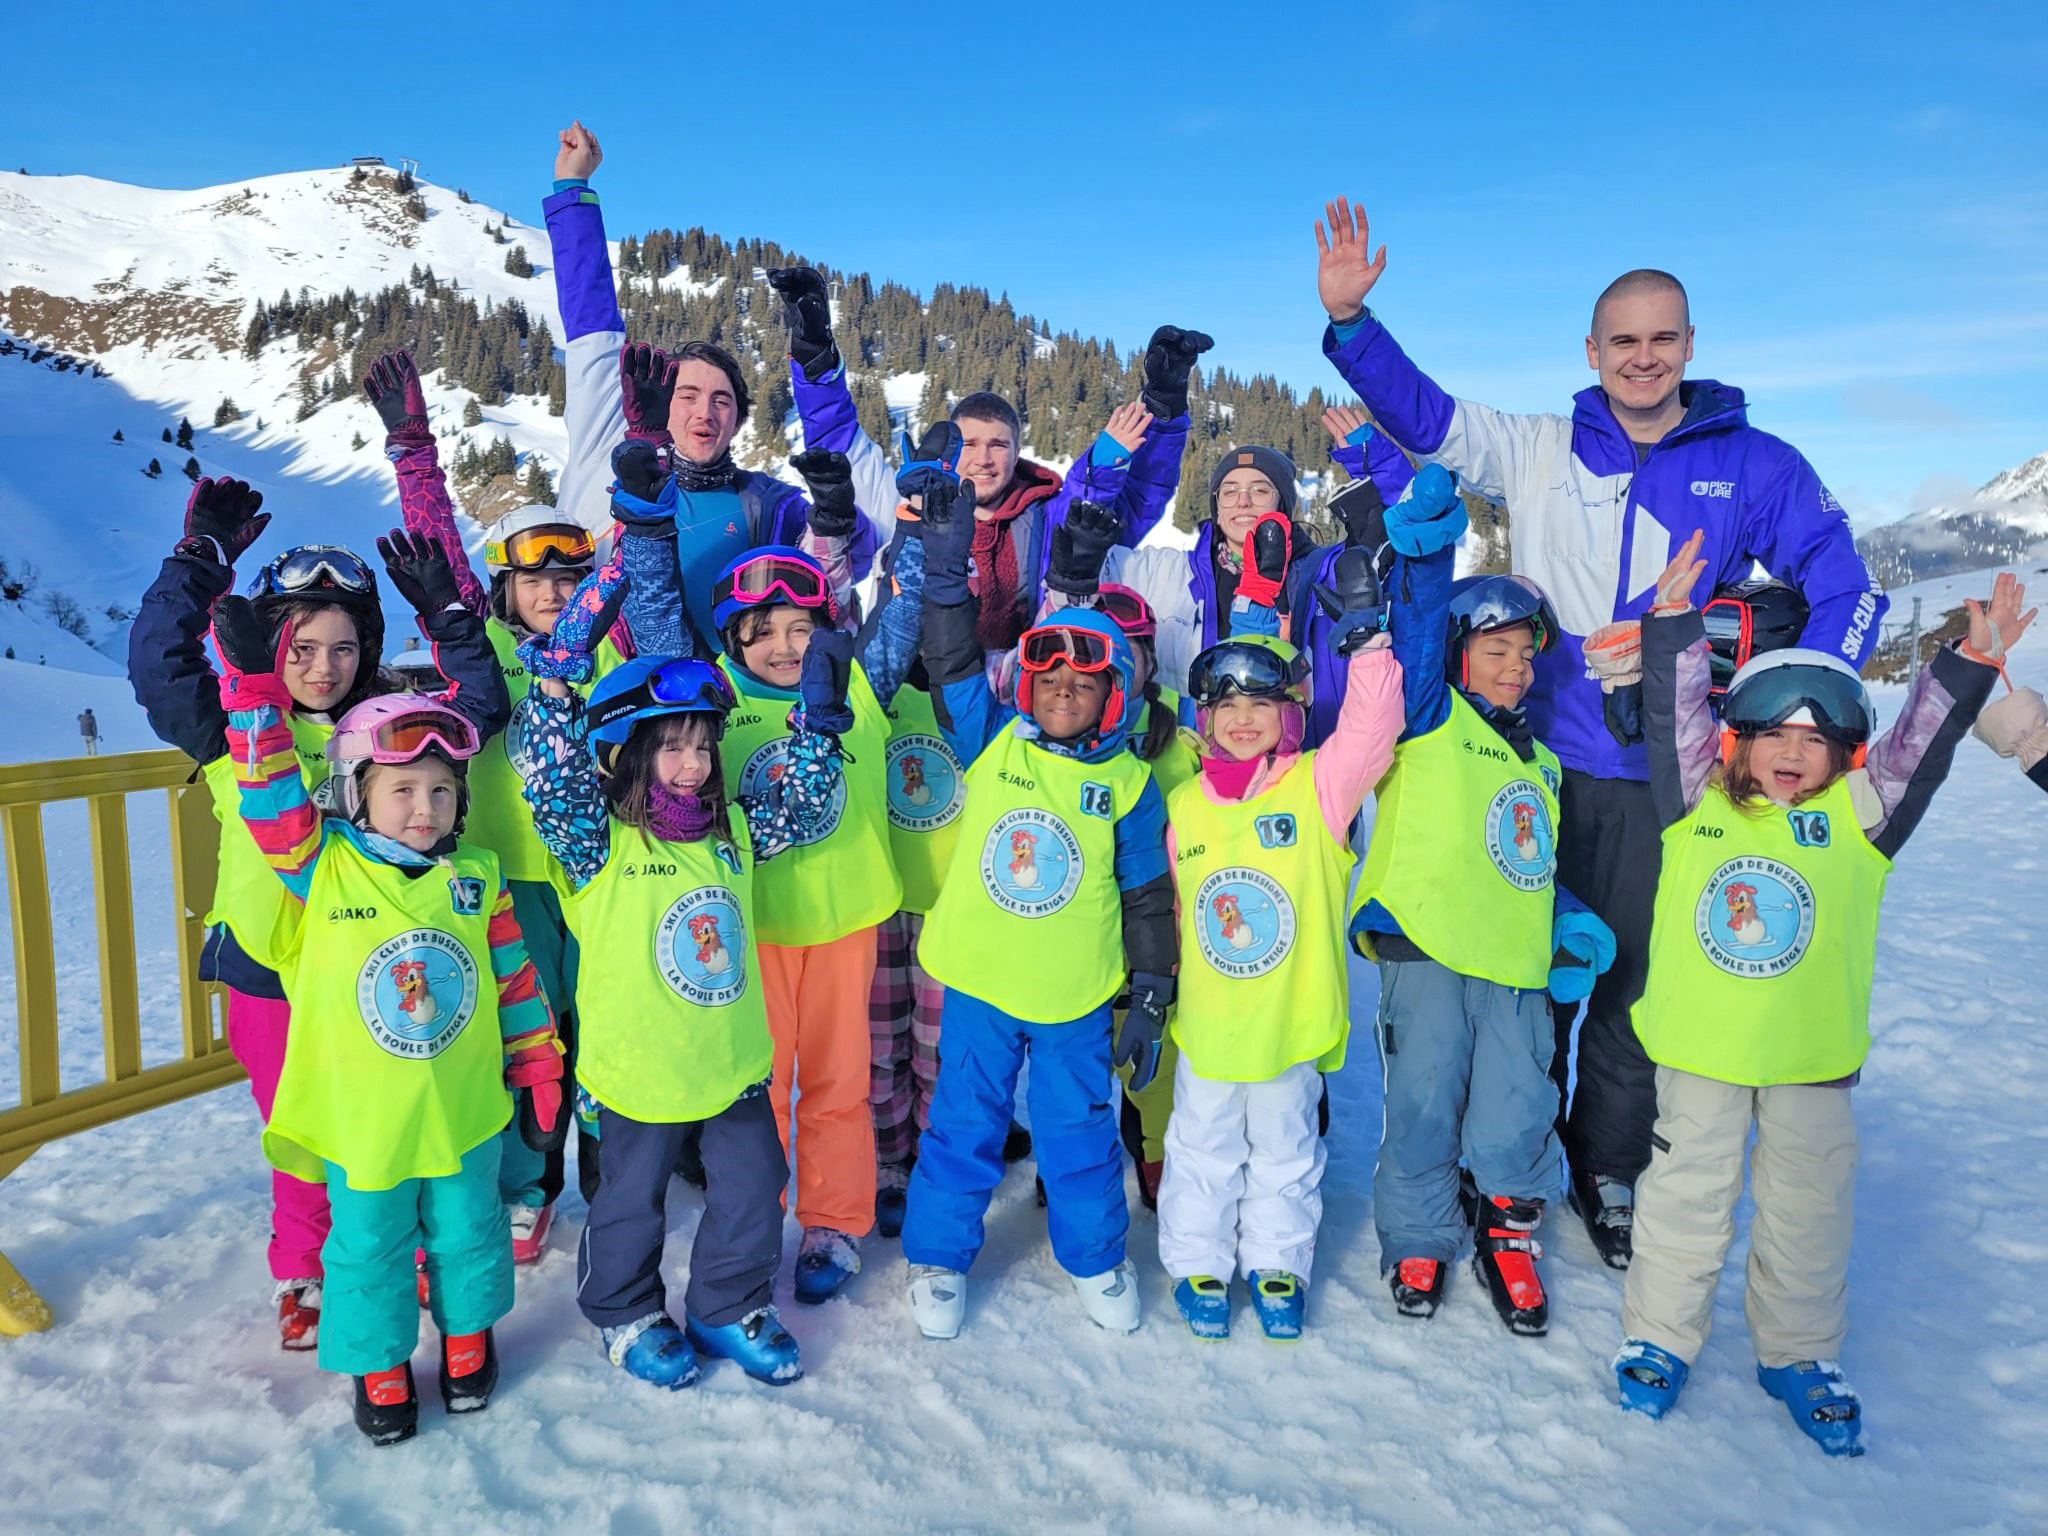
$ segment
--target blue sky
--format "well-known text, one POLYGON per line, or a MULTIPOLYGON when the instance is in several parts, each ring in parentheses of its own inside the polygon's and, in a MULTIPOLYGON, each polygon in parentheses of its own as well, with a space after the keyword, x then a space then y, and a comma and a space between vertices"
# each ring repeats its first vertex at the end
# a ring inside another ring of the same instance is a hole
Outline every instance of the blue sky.
POLYGON ((417 156, 427 176, 530 219, 548 186, 555 129, 581 115, 608 153, 598 179, 614 234, 664 224, 775 238, 818 259, 927 287, 941 279, 1006 290, 1019 308, 1131 346, 1163 320, 1211 330, 1224 365, 1324 385, 1310 224, 1329 195, 1359 197, 1391 255, 1373 304, 1417 360, 1451 390, 1508 409, 1561 409, 1590 380, 1581 345, 1592 297, 1613 274, 1642 264, 1674 269, 1690 286, 1699 345, 1692 372, 1744 386, 1755 422, 1801 446, 1862 524, 1896 516, 2048 449, 2048 12, 2038 4, 1716 6, 1679 8, 1459 3, 872 8, 846 6, 348 6, 300 20, 270 6, 156 7, 102 0, 88 42, 64 7, 32 6, 10 24, 10 87, 0 100, 0 158, 40 173, 77 172, 161 186, 201 186, 372 154, 417 156))

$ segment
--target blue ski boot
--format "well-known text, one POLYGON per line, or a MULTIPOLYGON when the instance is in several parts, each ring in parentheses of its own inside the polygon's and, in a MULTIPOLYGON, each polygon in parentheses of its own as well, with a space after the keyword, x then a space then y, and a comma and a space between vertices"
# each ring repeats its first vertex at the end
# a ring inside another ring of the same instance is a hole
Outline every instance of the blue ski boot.
POLYGON ((1613 1362, 1618 1384, 1620 1405, 1625 1409, 1652 1419, 1661 1419, 1673 1405, 1689 1374, 1688 1363, 1660 1347, 1639 1339, 1627 1340, 1613 1362))
POLYGON ((803 1376, 798 1343, 781 1324, 774 1307, 770 1304, 733 1323, 716 1328, 692 1318, 685 1321, 689 1340, 704 1356, 734 1360, 753 1379, 776 1386, 793 1383, 803 1376))
POLYGON ((1279 1270, 1256 1270, 1248 1276, 1254 1311, 1268 1341, 1295 1342, 1301 1337, 1305 1312, 1306 1283, 1291 1273, 1279 1270))
POLYGON ((1844 1377, 1837 1362, 1830 1360, 1806 1361, 1770 1369, 1758 1363, 1758 1383, 1771 1395, 1787 1405, 1797 1426, 1831 1456, 1861 1456, 1865 1449, 1862 1440, 1860 1398, 1844 1377))
POLYGON ((611 1362, 636 1378, 672 1391, 692 1385, 699 1375, 698 1360, 689 1340, 666 1313, 656 1312, 629 1324, 601 1329, 604 1348, 611 1362))
POLYGON ((1195 1337, 1204 1340, 1223 1340, 1229 1336, 1230 1310, 1228 1282, 1208 1275, 1180 1279, 1175 1285, 1173 1295, 1178 1309, 1195 1337))
POLYGON ((862 1266, 856 1240, 841 1231, 822 1227, 804 1228, 794 1274, 794 1293, 796 1301, 812 1305, 823 1303, 835 1296, 862 1266))

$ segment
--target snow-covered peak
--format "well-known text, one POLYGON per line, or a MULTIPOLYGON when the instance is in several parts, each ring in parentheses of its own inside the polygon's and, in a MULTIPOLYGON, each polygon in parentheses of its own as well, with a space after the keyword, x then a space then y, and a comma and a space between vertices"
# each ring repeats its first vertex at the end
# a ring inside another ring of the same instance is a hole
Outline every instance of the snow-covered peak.
POLYGON ((2048 503, 2048 451, 1996 476, 1979 489, 1978 496, 1981 501, 2017 501, 2031 498, 2048 503))

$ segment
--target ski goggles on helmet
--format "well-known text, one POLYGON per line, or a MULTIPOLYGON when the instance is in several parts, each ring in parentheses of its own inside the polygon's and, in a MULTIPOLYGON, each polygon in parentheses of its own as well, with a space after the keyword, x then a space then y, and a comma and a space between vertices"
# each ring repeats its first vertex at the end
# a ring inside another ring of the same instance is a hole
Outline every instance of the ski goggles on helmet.
POLYGON ((1710 647, 1711 691, 1716 697, 1726 692, 1737 672, 1754 656, 1797 645, 1811 611, 1802 593, 1780 582, 1749 581, 1719 591, 1699 610, 1710 647))
POLYGON ((1507 629, 1526 622, 1531 625, 1538 652, 1546 651, 1556 643, 1560 628, 1554 609, 1542 589, 1528 578, 1517 575, 1477 576, 1454 584, 1449 603, 1449 639, 1454 648, 1472 635, 1507 629))
POLYGON ((1108 638, 1091 630, 1064 626, 1055 623, 1038 626, 1025 631, 1018 644, 1019 662, 1025 673, 1041 673, 1063 664, 1078 672, 1091 673, 1108 669, 1112 660, 1111 644, 1108 638))
POLYGON ((1796 653, 1779 652, 1735 679, 1721 705, 1722 724, 1742 737, 1788 725, 1810 728, 1848 747, 1864 746, 1875 728, 1872 704, 1861 680, 1844 665, 1832 664, 1832 658, 1809 661, 1793 658, 1796 653), (1780 665, 1769 665, 1781 657, 1787 658, 1780 665))
POLYGON ((830 602, 829 582, 821 568, 808 560, 775 553, 766 553, 736 563, 717 583, 713 602, 753 606, 779 601, 803 607, 823 607, 830 602))
POLYGON ((475 756, 482 746, 475 725, 456 710, 404 702, 413 696, 399 696, 399 705, 360 725, 336 730, 329 742, 328 757, 337 762, 369 761, 387 765, 408 764, 433 747, 458 762, 475 756))
POLYGON ((713 713, 721 730, 725 714, 735 707, 736 697, 726 673, 715 665, 696 658, 672 658, 658 663, 643 679, 612 695, 594 694, 587 708, 588 731, 593 740, 621 743, 635 721, 644 716, 697 712, 713 713))
POLYGON ((1099 586, 1099 609, 1114 621, 1127 638, 1152 638, 1156 633, 1156 619, 1145 599, 1132 588, 1120 584, 1104 583, 1099 586))
POLYGON ((1201 653, 1189 669, 1189 692, 1199 708, 1210 708, 1232 691, 1253 698, 1289 699, 1304 703, 1303 691, 1309 672, 1308 660, 1298 653, 1290 657, 1275 649, 1245 641, 1226 641, 1201 653))
POLYGON ((564 524, 555 524, 522 529, 499 538, 486 539, 485 562, 491 568, 518 571, 538 571, 551 564, 566 567, 587 567, 595 564, 595 546, 591 534, 583 528, 564 524))
POLYGON ((375 575, 359 555, 342 546, 313 544, 297 546, 280 554, 257 573, 250 586, 251 597, 297 596, 325 591, 334 591, 373 599, 376 593, 375 575))

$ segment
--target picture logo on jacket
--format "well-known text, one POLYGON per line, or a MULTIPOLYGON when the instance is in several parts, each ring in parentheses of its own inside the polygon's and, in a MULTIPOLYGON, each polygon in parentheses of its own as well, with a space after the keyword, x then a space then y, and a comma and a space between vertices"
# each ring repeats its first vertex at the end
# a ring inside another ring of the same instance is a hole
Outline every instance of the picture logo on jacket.
MULTIPOLYGON (((759 747, 750 755, 739 776, 738 795, 743 798, 760 796, 785 776, 789 769, 788 750, 790 737, 780 737, 759 747)), ((829 810, 808 835, 792 839, 791 847, 807 846, 822 841, 837 828, 843 815, 847 797, 846 781, 843 774, 836 777, 829 810)))
POLYGON ((1704 954, 1715 966, 1732 975, 1754 979, 1782 975, 1798 963, 1811 943, 1815 908, 1811 886, 1798 872, 1775 860, 1748 855, 1723 864, 1709 878, 1695 908, 1695 933, 1704 954))
POLYGON ((1691 483, 1691 493, 1698 497, 1724 499, 1732 499, 1734 490, 1734 482, 1722 480, 1697 480, 1691 483))
POLYGON ((927 832, 948 824, 957 817, 964 803, 964 779, 957 759, 939 736, 913 732, 890 740, 886 755, 887 808, 891 824, 904 831, 927 832))
POLYGON ((1076 838, 1064 822, 1041 808, 1027 807, 1008 812, 996 821, 985 841, 979 865, 985 889, 997 906, 1013 915, 1033 919, 1050 916, 1071 902, 1084 871, 1084 861, 1076 838))
POLYGON ((476 1011, 478 992, 478 968, 468 948, 455 936, 439 930, 421 928, 397 935, 376 947, 358 972, 357 995, 360 1015, 374 1042, 390 1055, 408 1059, 432 1059, 457 1039, 476 1011))
POLYGON ((1548 809, 1539 786, 1527 780, 1516 780, 1501 788, 1489 805, 1483 829, 1487 854, 1501 875, 1519 891, 1538 891, 1550 885, 1555 873, 1555 837, 1548 809))
POLYGON ((1196 895, 1195 927, 1202 955, 1219 974, 1239 980, 1264 976, 1279 966, 1290 952, 1296 936, 1296 913, 1283 888, 1267 874, 1251 868, 1234 867, 1214 872, 1201 883, 1196 895))
POLYGON ((742 996, 746 986, 745 948, 747 939, 743 917, 732 891, 723 885, 708 885, 691 890, 671 903, 656 926, 655 961, 664 981, 684 1001, 703 1007, 725 1006, 742 996))

